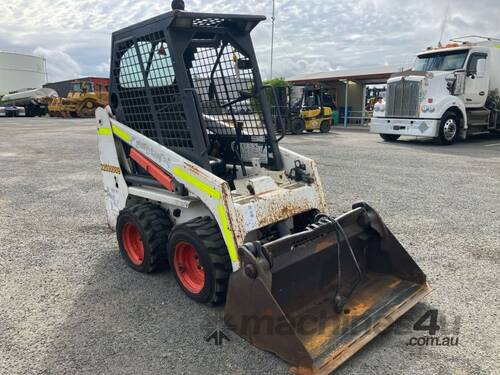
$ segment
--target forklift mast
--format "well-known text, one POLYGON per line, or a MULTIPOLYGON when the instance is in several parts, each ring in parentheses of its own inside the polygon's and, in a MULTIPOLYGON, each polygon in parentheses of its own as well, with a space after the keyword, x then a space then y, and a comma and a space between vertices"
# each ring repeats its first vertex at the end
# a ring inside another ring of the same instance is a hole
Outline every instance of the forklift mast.
POLYGON ((214 165, 228 165, 239 166, 244 171, 246 165, 250 165, 257 154, 263 167, 273 170, 283 170, 283 163, 275 133, 270 108, 260 74, 251 38, 250 33, 266 17, 260 16, 191 13, 174 10, 160 16, 114 33, 112 39, 110 106, 117 120, 149 138, 179 154, 209 171, 214 171, 214 165))

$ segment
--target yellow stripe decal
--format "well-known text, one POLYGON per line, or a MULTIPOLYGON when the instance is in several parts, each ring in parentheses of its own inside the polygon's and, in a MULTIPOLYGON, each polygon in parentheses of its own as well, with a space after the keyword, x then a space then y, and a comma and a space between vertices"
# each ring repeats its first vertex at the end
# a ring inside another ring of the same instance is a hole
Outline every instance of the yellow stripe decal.
MULTIPOLYGON (((219 204, 217 207, 220 220, 221 228, 225 243, 227 247, 232 263, 238 262, 239 259, 233 235, 230 227, 228 218, 223 204, 219 204)), ((174 176, 179 178, 207 194, 214 199, 221 201, 221 192, 178 167, 174 167, 173 172, 174 176)))
POLYGON ((126 142, 130 142, 131 140, 131 136, 126 132, 121 129, 117 126, 116 125, 112 125, 113 133, 124 141, 126 142))
POLYGON ((181 179, 195 187, 204 192, 213 198, 219 200, 221 199, 221 193, 216 189, 201 181, 195 177, 178 167, 174 167, 173 174, 181 179))
POLYGON ((111 136, 112 134, 112 133, 111 129, 107 128, 98 128, 98 135, 101 136, 111 136))
POLYGON ((496 45, 495 47, 500 49, 500 45, 496 45))
POLYGON ((223 235, 230 257, 230 258, 233 263, 238 261, 238 256, 237 252, 232 233, 230 229, 229 223, 223 204, 218 206, 219 215, 221 222, 223 235))

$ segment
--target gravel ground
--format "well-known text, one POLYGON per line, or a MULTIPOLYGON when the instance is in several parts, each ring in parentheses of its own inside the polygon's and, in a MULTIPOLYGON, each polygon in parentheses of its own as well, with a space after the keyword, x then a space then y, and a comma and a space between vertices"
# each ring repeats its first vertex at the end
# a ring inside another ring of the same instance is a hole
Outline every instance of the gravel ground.
MULTIPOLYGON (((257 350, 226 329, 230 342, 220 347, 207 343, 203 338, 221 323, 222 310, 198 305, 186 298, 176 286, 172 274, 166 271, 151 275, 141 275, 127 268, 118 253, 115 237, 106 224, 94 125, 92 121, 37 119, 0 119, 0 374, 104 373, 109 374, 287 374, 288 366, 272 355, 257 350)), ((500 366, 499 304, 500 194, 500 138, 479 138, 450 147, 439 147, 430 142, 407 139, 394 144, 383 143, 377 136, 357 131, 336 131, 326 136, 314 134, 288 138, 283 142, 292 149, 318 160, 332 214, 346 212, 354 201, 365 200, 376 208, 389 226, 427 274, 434 292, 338 370, 337 374, 498 374, 500 366), (439 337, 452 336, 460 338, 457 347, 407 346, 409 338, 425 336, 425 332, 413 332, 413 324, 429 309, 439 309, 439 337)))

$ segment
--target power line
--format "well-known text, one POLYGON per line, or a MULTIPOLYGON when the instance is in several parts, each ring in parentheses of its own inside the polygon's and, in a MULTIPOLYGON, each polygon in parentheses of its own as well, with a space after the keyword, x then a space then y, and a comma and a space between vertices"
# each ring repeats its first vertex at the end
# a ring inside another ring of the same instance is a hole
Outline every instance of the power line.
POLYGON ((273 0, 272 20, 272 31, 271 50, 271 58, 270 75, 271 80, 273 77, 273 66, 274 50, 274 46, 275 26, 275 0, 273 0))

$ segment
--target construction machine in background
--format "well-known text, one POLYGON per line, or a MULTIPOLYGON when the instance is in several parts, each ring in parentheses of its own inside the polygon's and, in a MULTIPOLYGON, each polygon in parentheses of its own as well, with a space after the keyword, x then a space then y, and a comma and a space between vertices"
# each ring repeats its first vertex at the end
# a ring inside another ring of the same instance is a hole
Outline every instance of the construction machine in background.
POLYGON ((310 85, 306 86, 302 85, 295 85, 286 87, 277 87, 273 89, 276 91, 276 102, 273 97, 269 98, 272 105, 273 114, 276 123, 278 122, 277 113, 283 119, 286 125, 286 132, 296 135, 300 135, 306 131, 311 132, 317 130, 323 133, 329 133, 333 124, 333 109, 334 105, 332 96, 328 94, 327 90, 322 85, 310 85))
POLYGON ((91 81, 74 81, 72 90, 71 90, 66 98, 54 98, 49 105, 49 113, 51 117, 76 118, 90 118, 95 117, 95 112, 97 108, 105 108, 108 104, 108 92, 100 88, 97 91, 91 81))
POLYGON ((24 116, 29 117, 44 116, 48 114, 48 106, 51 101, 58 97, 57 91, 47 88, 43 88, 39 89, 31 89, 10 93, 4 96, 0 100, 0 117, 3 112, 6 117, 15 117, 24 116))
POLYGON ((426 276, 372 208, 366 203, 355 204, 352 210, 338 217, 328 216, 325 196, 315 161, 279 146, 268 97, 268 88, 263 85, 250 33, 266 17, 251 15, 193 13, 175 10, 114 33, 112 38, 110 106, 96 111, 99 149, 109 225, 116 230, 120 252, 129 266, 140 272, 151 272, 168 262, 178 285, 187 296, 200 303, 225 304, 225 321, 228 327, 257 347, 274 353, 292 365, 298 374, 329 374, 421 300, 430 292, 426 276), (241 110, 250 100, 253 104, 251 113, 241 110))
POLYGON ((327 133, 331 130, 333 111, 333 98, 328 93, 322 85, 315 85, 313 86, 292 86, 290 93, 290 103, 292 106, 292 119, 290 123, 290 131, 294 134, 302 134, 304 131, 311 132, 318 130, 322 133, 327 133), (293 100, 297 92, 302 96, 301 105, 300 109, 294 108, 298 104, 293 100))

